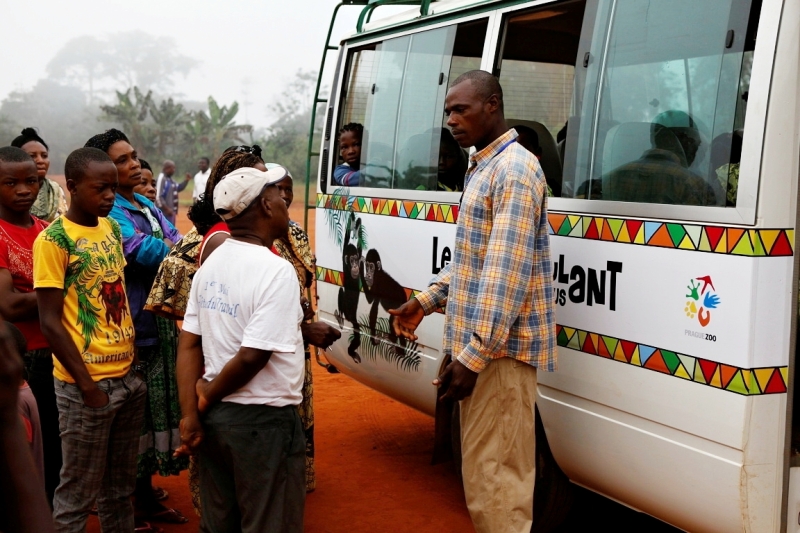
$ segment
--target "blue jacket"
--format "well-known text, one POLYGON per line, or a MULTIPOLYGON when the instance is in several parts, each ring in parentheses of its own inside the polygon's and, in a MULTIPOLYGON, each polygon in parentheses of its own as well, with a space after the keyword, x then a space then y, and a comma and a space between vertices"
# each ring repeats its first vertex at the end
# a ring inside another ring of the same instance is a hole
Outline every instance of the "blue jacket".
MULTIPOLYGON (((136 346, 151 346, 158 344, 158 332, 154 315, 143 308, 160 264, 169 251, 168 246, 160 239, 153 236, 153 230, 147 217, 122 196, 117 194, 114 206, 109 216, 120 225, 123 241, 123 251, 127 263, 125 269, 126 290, 134 324, 136 339, 136 346)), ((177 242, 182 236, 152 202, 143 196, 135 194, 136 200, 153 215, 158 222, 165 237, 173 242, 177 242)))

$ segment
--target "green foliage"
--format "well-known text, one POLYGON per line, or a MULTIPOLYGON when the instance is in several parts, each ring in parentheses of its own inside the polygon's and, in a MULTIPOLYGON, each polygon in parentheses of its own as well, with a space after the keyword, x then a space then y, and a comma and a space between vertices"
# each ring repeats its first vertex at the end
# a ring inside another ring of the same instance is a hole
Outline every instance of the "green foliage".
MULTIPOLYGON (((353 204, 355 197, 349 195, 349 188, 345 187, 341 187, 334 190, 333 195, 333 201, 335 205, 330 208, 323 211, 326 223, 328 226, 329 236, 334 239, 337 247, 342 248, 344 243, 344 236, 354 231, 354 227, 356 216, 353 210, 353 204)), ((358 226, 358 233, 349 237, 356 240, 356 245, 362 250, 368 249, 368 236, 366 227, 363 223, 358 226)))
POLYGON ((210 157, 212 161, 216 160, 226 148, 236 144, 245 143, 244 135, 252 133, 253 129, 251 125, 236 125, 235 118, 239 110, 238 102, 234 102, 229 106, 220 106, 214 98, 209 95, 208 102, 208 112, 204 111, 193 113, 190 121, 186 123, 183 137, 193 143, 194 159, 203 156, 210 157))
POLYGON ((119 126, 126 133, 142 158, 150 159, 155 168, 165 159, 173 159, 180 169, 193 170, 199 157, 209 157, 213 162, 228 146, 244 143, 243 135, 252 132, 252 126, 236 124, 235 118, 239 110, 238 103, 234 102, 229 106, 220 106, 213 97, 208 97, 208 110, 188 111, 183 104, 175 102, 173 98, 157 100, 149 90, 145 95, 137 86, 124 92, 116 91, 117 104, 101 106, 104 119, 119 126))
MULTIPOLYGON (((304 179, 307 159, 308 138, 314 94, 317 78, 317 72, 300 70, 296 72, 294 80, 288 84, 277 102, 269 108, 276 118, 274 123, 254 141, 262 147, 265 161, 279 163, 289 169, 295 178, 295 184, 299 185, 304 179)), ((322 118, 325 106, 318 106, 318 116, 322 118)), ((321 134, 321 129, 315 130, 315 137, 321 134)), ((316 122, 321 126, 322 120, 316 122)))
POLYGON ((194 174, 199 157, 209 157, 212 164, 227 147, 238 144, 260 144, 265 161, 282 163, 295 175, 296 197, 300 197, 305 175, 310 118, 317 75, 312 71, 299 70, 271 109, 275 120, 269 128, 255 135, 252 125, 236 123, 239 110, 238 102, 223 106, 211 95, 203 110, 168 95, 176 76, 188 74, 197 64, 195 60, 177 53, 174 41, 168 37, 155 37, 139 31, 130 31, 101 38, 90 36, 78 37, 67 43, 46 66, 48 78, 39 81, 32 90, 12 92, 0 105, 0 145, 8 144, 25 127, 34 126, 50 146, 51 174, 63 174, 63 164, 68 154, 94 135, 113 126, 124 131, 142 157, 149 160, 157 174, 164 159, 173 159, 180 171, 194 174))
MULTIPOLYGON (((390 327, 388 317, 378 317, 373 336, 369 327, 369 319, 367 315, 363 315, 359 318, 361 343, 359 350, 362 356, 374 361, 379 357, 388 362, 392 362, 401 370, 407 372, 418 372, 421 361, 421 356, 418 345, 407 340, 405 348, 389 340, 390 327), (372 341, 377 340, 377 345, 372 341)), ((352 342, 355 333, 351 333, 349 341, 352 342)))
POLYGON ((101 105, 100 108, 104 114, 103 119, 111 123, 118 124, 120 129, 127 135, 133 145, 137 150, 141 157, 148 157, 156 145, 156 132, 152 125, 152 121, 148 121, 148 115, 153 104, 152 90, 144 94, 137 86, 122 92, 116 91, 117 105, 101 105))
POLYGON ((0 105, 0 145, 8 145, 21 131, 23 127, 31 126, 37 129, 50 148, 51 174, 63 173, 63 164, 70 151, 82 146, 92 136, 112 126, 99 120, 101 114, 99 108, 88 104, 86 95, 78 88, 45 79, 39 81, 31 90, 12 92, 0 105))

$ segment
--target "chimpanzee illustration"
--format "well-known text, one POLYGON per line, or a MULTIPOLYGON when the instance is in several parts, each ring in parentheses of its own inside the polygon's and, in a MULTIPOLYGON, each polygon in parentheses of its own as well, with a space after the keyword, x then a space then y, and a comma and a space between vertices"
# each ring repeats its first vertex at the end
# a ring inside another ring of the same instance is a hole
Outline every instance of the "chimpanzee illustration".
MULTIPOLYGON (((365 256, 362 278, 362 285, 367 301, 371 306, 369 317, 369 324, 372 343, 376 345, 380 342, 376 335, 375 327, 377 322, 379 305, 385 310, 394 309, 406 302, 407 298, 404 288, 383 269, 379 253, 376 249, 370 249, 365 256)), ((402 356, 405 351, 406 339, 402 337, 398 338, 393 331, 395 317, 390 315, 389 322, 389 341, 395 345, 395 352, 402 356)))
POLYGON ((106 309, 106 320, 109 324, 114 323, 118 326, 120 326, 123 318, 128 312, 126 296, 121 277, 113 282, 102 281, 100 290, 99 297, 106 309))
POLYGON ((353 339, 348 347, 348 353, 356 363, 361 363, 361 357, 357 351, 360 346, 360 326, 358 322, 357 312, 360 295, 360 286, 362 252, 359 237, 359 232, 362 221, 351 214, 345 229, 345 237, 342 255, 343 267, 343 287, 339 290, 338 301, 338 310, 334 313, 341 328, 345 319, 351 322, 354 330, 353 339), (351 224, 354 220, 352 231, 355 245, 350 242, 351 234, 351 224))

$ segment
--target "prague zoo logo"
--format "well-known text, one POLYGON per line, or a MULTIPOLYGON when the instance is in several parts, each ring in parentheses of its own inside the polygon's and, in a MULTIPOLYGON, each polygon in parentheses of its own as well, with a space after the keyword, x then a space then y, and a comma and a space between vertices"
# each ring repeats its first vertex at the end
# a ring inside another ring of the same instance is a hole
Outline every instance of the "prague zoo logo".
POLYGON ((696 315, 701 327, 707 327, 711 320, 711 310, 716 309, 720 304, 720 300, 710 276, 704 276, 690 280, 689 284, 686 289, 690 292, 686 295, 687 300, 684 311, 689 318, 694 319, 696 315))

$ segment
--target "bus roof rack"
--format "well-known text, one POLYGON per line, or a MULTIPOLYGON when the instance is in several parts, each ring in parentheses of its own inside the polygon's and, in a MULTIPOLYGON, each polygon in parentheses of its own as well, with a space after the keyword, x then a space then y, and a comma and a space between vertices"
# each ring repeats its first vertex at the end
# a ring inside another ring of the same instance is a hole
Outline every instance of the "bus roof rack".
POLYGON ((364 24, 369 23, 373 12, 380 6, 420 5, 420 17, 428 16, 430 5, 433 0, 353 0, 353 5, 362 4, 366 4, 359 17, 356 28, 358 33, 364 32, 364 24))
POLYGON ((333 28, 341 7, 352 6, 363 6, 356 28, 359 33, 363 32, 363 26, 370 21, 373 12, 380 6, 420 5, 420 17, 428 16, 430 5, 434 0, 340 0, 333 10, 326 38, 319 70, 312 107, 307 150, 306 167, 306 181, 304 220, 303 227, 307 229, 308 223, 308 210, 316 208, 316 203, 309 203, 311 180, 312 159, 321 155, 313 151, 313 145, 318 105, 328 103, 328 98, 320 98, 320 90, 325 68, 326 59, 329 52, 339 48, 330 42, 333 28))

